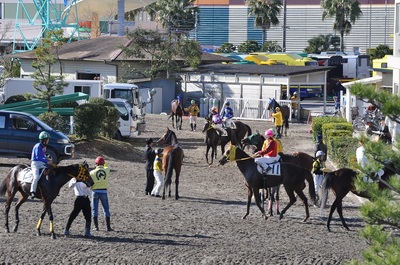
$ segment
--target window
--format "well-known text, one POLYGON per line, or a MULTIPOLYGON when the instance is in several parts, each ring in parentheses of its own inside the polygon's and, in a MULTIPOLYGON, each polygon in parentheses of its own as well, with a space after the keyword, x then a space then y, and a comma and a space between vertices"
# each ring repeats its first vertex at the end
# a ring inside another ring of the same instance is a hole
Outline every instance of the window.
POLYGON ((84 93, 90 96, 91 95, 90 92, 90 88, 92 87, 88 86, 74 86, 74 91, 75 93, 79 92, 84 93))
POLYGON ((0 116, 0 129, 5 129, 5 116, 0 116))

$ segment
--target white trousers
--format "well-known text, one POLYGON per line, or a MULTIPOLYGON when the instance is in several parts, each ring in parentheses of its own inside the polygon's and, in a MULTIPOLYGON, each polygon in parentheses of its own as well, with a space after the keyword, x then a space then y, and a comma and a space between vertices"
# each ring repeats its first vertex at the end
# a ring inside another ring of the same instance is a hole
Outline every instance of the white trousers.
POLYGON ((45 163, 41 161, 32 161, 31 163, 31 167, 33 175, 33 180, 31 186, 30 192, 36 192, 38 182, 41 176, 40 171, 40 170, 46 167, 46 163, 45 163))
POLYGON ((163 176, 161 171, 155 170, 153 172, 156 182, 156 185, 154 186, 152 191, 151 194, 152 195, 157 196, 155 195, 160 195, 161 190, 163 183, 163 176))
POLYGON ((321 174, 314 174, 314 181, 315 191, 318 196, 318 191, 322 183, 323 179, 323 175, 321 174))
POLYGON ((190 115, 189 118, 189 123, 192 124, 196 124, 197 116, 194 116, 190 115))

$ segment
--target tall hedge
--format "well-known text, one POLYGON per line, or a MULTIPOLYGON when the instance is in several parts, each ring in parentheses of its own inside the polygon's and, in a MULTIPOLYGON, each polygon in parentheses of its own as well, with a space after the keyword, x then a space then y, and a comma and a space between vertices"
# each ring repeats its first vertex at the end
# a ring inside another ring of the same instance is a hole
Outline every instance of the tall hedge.
POLYGON ((106 116, 106 109, 103 105, 87 103, 78 106, 74 112, 74 119, 75 123, 74 126, 74 130, 78 138, 85 138, 89 140, 93 140, 100 135, 103 127, 102 124, 103 121, 106 116))
POLYGON ((102 123, 101 133, 105 136, 111 139, 117 136, 117 132, 119 129, 120 124, 119 123, 120 114, 118 110, 115 108, 113 103, 105 99, 101 98, 90 98, 88 103, 97 104, 105 107, 106 111, 106 115, 102 123))

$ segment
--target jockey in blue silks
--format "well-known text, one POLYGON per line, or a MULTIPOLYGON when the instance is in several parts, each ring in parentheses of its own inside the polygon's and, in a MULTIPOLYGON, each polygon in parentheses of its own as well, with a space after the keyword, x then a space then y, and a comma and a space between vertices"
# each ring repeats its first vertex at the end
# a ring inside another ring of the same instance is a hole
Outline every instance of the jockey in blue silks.
POLYGON ((234 116, 232 108, 230 107, 230 103, 228 100, 225 104, 222 115, 222 121, 224 126, 227 127, 234 128, 234 124, 231 120, 233 117, 234 116))

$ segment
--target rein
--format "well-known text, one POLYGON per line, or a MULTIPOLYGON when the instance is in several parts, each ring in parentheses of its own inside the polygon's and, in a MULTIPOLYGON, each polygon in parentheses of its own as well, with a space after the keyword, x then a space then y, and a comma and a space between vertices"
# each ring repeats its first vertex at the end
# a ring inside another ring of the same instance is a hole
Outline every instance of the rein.
POLYGON ((227 157, 227 161, 230 162, 242 161, 250 159, 257 157, 257 155, 255 155, 243 158, 235 159, 236 155, 236 149, 237 147, 233 145, 230 146, 230 151, 228 156, 227 157))

